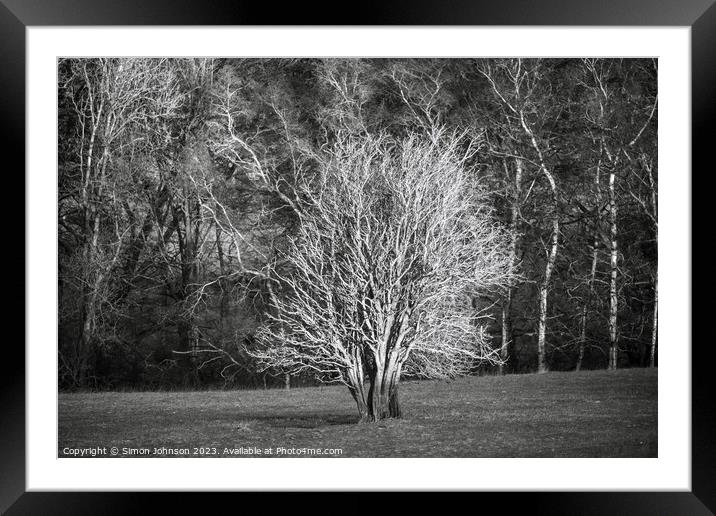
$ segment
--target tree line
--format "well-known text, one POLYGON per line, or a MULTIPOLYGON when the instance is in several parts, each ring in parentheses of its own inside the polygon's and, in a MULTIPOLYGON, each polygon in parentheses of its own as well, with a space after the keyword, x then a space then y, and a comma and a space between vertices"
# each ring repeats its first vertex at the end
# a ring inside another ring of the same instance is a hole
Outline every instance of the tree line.
POLYGON ((59 301, 58 380, 61 388, 166 388, 210 385, 261 386, 335 380, 348 386, 364 416, 399 415, 396 380, 403 377, 450 377, 456 374, 654 366, 657 358, 657 117, 657 63, 650 59, 149 59, 62 59, 58 64, 58 231, 59 301))

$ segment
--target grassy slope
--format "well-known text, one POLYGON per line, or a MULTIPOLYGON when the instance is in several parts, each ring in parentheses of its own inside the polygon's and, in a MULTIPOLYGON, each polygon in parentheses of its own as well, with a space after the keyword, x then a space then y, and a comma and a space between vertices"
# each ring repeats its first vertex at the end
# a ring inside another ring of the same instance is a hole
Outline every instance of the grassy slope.
POLYGON ((284 390, 158 393, 154 392, 59 394, 59 448, 99 446, 136 447, 178 447, 213 446, 218 448, 247 446, 274 447, 342 448, 345 457, 657 457, 657 370, 634 369, 630 370, 464 378, 451 382, 406 382, 400 386, 405 419, 357 426, 354 403, 346 389, 338 386, 284 390))

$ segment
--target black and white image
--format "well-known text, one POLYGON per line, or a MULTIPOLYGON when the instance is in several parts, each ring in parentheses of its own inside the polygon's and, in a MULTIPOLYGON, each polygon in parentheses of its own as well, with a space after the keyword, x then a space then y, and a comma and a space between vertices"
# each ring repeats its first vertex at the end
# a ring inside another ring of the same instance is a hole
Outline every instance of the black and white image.
POLYGON ((58 316, 59 457, 657 457, 658 274, 658 61, 650 58, 524 58, 65 58, 58 61, 58 316))

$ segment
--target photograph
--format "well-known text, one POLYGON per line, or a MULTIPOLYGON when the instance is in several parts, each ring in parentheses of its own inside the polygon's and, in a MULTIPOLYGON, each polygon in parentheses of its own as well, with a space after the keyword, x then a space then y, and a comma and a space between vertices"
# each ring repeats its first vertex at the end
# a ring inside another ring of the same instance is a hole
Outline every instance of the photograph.
POLYGON ((56 183, 57 340, 44 351, 56 354, 57 458, 648 458, 659 459, 658 407, 659 323, 658 239, 659 57, 524 57, 56 57, 56 109, 57 169, 44 180, 56 183))

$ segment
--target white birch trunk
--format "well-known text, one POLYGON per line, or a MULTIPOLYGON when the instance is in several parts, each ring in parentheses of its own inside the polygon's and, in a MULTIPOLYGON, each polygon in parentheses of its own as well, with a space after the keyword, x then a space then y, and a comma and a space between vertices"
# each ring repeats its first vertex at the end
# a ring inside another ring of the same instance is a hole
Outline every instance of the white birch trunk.
POLYGON ((654 278, 654 298, 653 319, 652 334, 651 339, 650 356, 649 367, 655 367, 655 359, 657 342, 658 328, 658 276, 654 278))
POLYGON ((583 306, 581 318, 579 343, 578 352, 578 357, 575 370, 580 372, 583 361, 586 343, 586 327, 589 308, 593 295, 593 290, 598 260, 599 235, 601 218, 600 211, 601 200, 600 177, 601 159, 597 164, 595 177, 596 195, 596 208, 595 213, 596 217, 594 233, 590 274, 587 287, 588 288, 587 295, 583 306))
POLYGON ((553 215, 552 227, 553 225, 551 247, 548 255, 543 282, 540 288, 540 296, 537 351, 538 363, 538 373, 547 372, 546 355, 546 335, 548 304, 548 295, 552 271, 553 271, 558 249, 559 225, 558 214, 553 215))
MULTIPOLYGON (((653 320, 651 344, 649 367, 655 367, 655 360, 658 331, 658 265, 654 275, 654 299, 653 320)), ((658 249, 658 227, 657 190, 651 167, 648 167, 648 171, 651 199, 652 219, 654 226, 656 244, 658 249)))
POLYGON ((553 202, 552 229, 551 244, 547 259, 543 281, 540 287, 540 296, 537 351, 538 365, 538 373, 547 372, 546 353, 546 334, 548 307, 548 298, 550 282, 552 273, 556 260, 559 242, 559 216, 557 208, 557 197, 556 184, 552 175, 543 162, 541 168, 550 185, 552 192, 553 202))
POLYGON ((609 319, 608 323, 610 344, 609 347, 609 361, 608 368, 612 370, 617 369, 618 363, 617 318, 618 306, 617 285, 618 263, 617 219, 617 211, 615 195, 615 169, 611 168, 609 178, 609 208, 610 230, 610 298, 609 319))
POLYGON ((598 248, 599 242, 597 234, 598 229, 595 229, 595 237, 593 243, 592 258, 590 276, 588 283, 588 290, 587 297, 584 303, 581 318, 578 357, 575 370, 580 372, 584 356, 586 341, 586 328, 588 312, 593 293, 593 288, 598 260, 598 248))
POLYGON ((547 371, 546 356, 546 335, 548 304, 548 298, 551 276, 556 260, 559 242, 559 220, 557 190, 555 179, 545 164, 544 156, 532 130, 527 123, 524 117, 524 113, 520 111, 519 116, 521 124, 539 158, 540 170, 545 176, 549 183, 552 195, 552 229, 551 244, 547 259, 543 281, 540 287, 540 295, 538 325, 537 357, 538 363, 537 372, 541 373, 547 371))
MULTIPOLYGON (((509 256, 510 264, 510 272, 514 273, 517 260, 517 253, 518 231, 517 222, 519 211, 519 204, 521 195, 522 167, 522 160, 518 158, 515 161, 516 167, 514 188, 515 187, 512 203, 510 226, 511 231, 509 256)), ((509 286, 502 307, 502 337, 500 353, 501 362, 499 366, 499 373, 502 375, 505 371, 504 367, 509 359, 509 352, 512 336, 511 306, 513 291, 513 287, 509 286)), ((505 163, 505 172, 507 172, 507 167, 505 163)))

